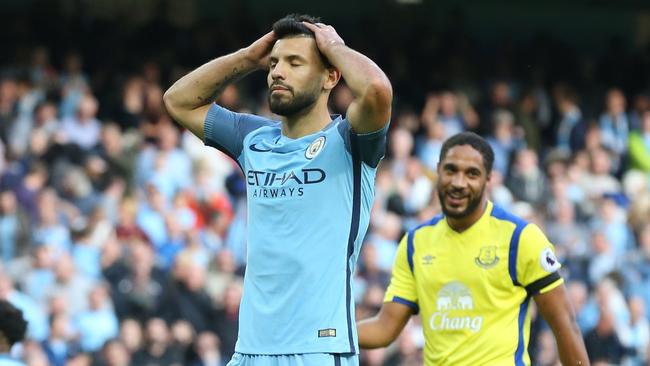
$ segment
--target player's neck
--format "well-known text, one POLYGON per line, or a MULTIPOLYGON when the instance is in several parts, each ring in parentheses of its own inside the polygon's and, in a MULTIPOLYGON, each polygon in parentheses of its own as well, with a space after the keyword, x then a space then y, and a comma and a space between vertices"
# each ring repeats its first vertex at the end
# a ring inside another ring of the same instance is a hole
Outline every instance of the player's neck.
POLYGON ((476 223, 483 215, 487 207, 487 199, 483 198, 481 204, 470 214, 464 217, 458 218, 446 217, 447 223, 451 229, 459 233, 464 232, 476 223))
POLYGON ((330 123, 331 119, 327 106, 327 98, 319 98, 313 105, 293 115, 283 117, 282 126, 282 134, 287 137, 294 139, 318 132, 330 123))

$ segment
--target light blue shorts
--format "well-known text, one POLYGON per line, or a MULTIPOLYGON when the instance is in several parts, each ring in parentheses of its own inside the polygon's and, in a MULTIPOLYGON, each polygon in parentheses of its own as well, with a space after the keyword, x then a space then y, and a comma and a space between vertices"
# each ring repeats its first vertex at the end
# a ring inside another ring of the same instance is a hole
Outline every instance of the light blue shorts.
POLYGON ((359 366, 359 359, 357 354, 338 354, 318 353, 283 355, 254 355, 235 353, 227 366, 359 366))

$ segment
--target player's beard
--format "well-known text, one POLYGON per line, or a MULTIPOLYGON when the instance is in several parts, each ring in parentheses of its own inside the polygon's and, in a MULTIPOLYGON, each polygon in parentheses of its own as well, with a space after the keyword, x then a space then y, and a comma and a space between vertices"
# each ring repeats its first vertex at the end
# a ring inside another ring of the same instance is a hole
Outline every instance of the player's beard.
POLYGON ((484 195, 485 187, 484 185, 479 194, 472 196, 468 196, 468 202, 466 207, 464 211, 458 212, 452 211, 447 208, 445 202, 445 198, 446 192, 438 187, 438 195, 441 207, 443 212, 445 216, 455 219, 460 219, 465 217, 469 215, 474 212, 478 208, 481 203, 483 195, 484 195))
POLYGON ((303 92, 295 92, 293 88, 287 88, 291 95, 292 96, 288 99, 283 98, 283 95, 274 95, 270 90, 268 96, 268 101, 271 112, 281 116, 291 116, 300 112, 313 105, 317 101, 320 94, 321 87, 320 85, 316 85, 310 89, 303 92))

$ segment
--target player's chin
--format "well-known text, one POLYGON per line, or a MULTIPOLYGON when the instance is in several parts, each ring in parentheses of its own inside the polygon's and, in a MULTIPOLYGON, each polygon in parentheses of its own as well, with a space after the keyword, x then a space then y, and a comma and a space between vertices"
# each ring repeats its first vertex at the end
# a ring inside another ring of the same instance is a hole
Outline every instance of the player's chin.
POLYGON ((443 206, 443 210, 446 216, 453 218, 459 218, 464 216, 466 208, 464 206, 460 206, 444 204, 443 206))
POLYGON ((269 98, 271 102, 281 103, 279 102, 288 98, 287 97, 287 96, 280 92, 275 91, 271 91, 269 95, 269 98))

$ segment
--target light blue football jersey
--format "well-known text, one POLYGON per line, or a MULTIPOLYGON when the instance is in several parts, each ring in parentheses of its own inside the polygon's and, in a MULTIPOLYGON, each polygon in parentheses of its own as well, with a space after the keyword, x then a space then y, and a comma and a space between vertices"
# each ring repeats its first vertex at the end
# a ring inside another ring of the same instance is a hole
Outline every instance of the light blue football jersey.
POLYGON ((351 278, 367 228, 373 199, 376 168, 384 154, 387 127, 374 133, 361 135, 354 134, 347 119, 336 117, 321 131, 295 140, 282 135, 280 122, 248 114, 235 113, 214 104, 207 115, 204 128, 206 145, 216 147, 237 161, 244 174, 247 185, 248 212, 247 241, 247 265, 240 308, 239 335, 235 350, 242 354, 357 353, 357 339, 351 278))

